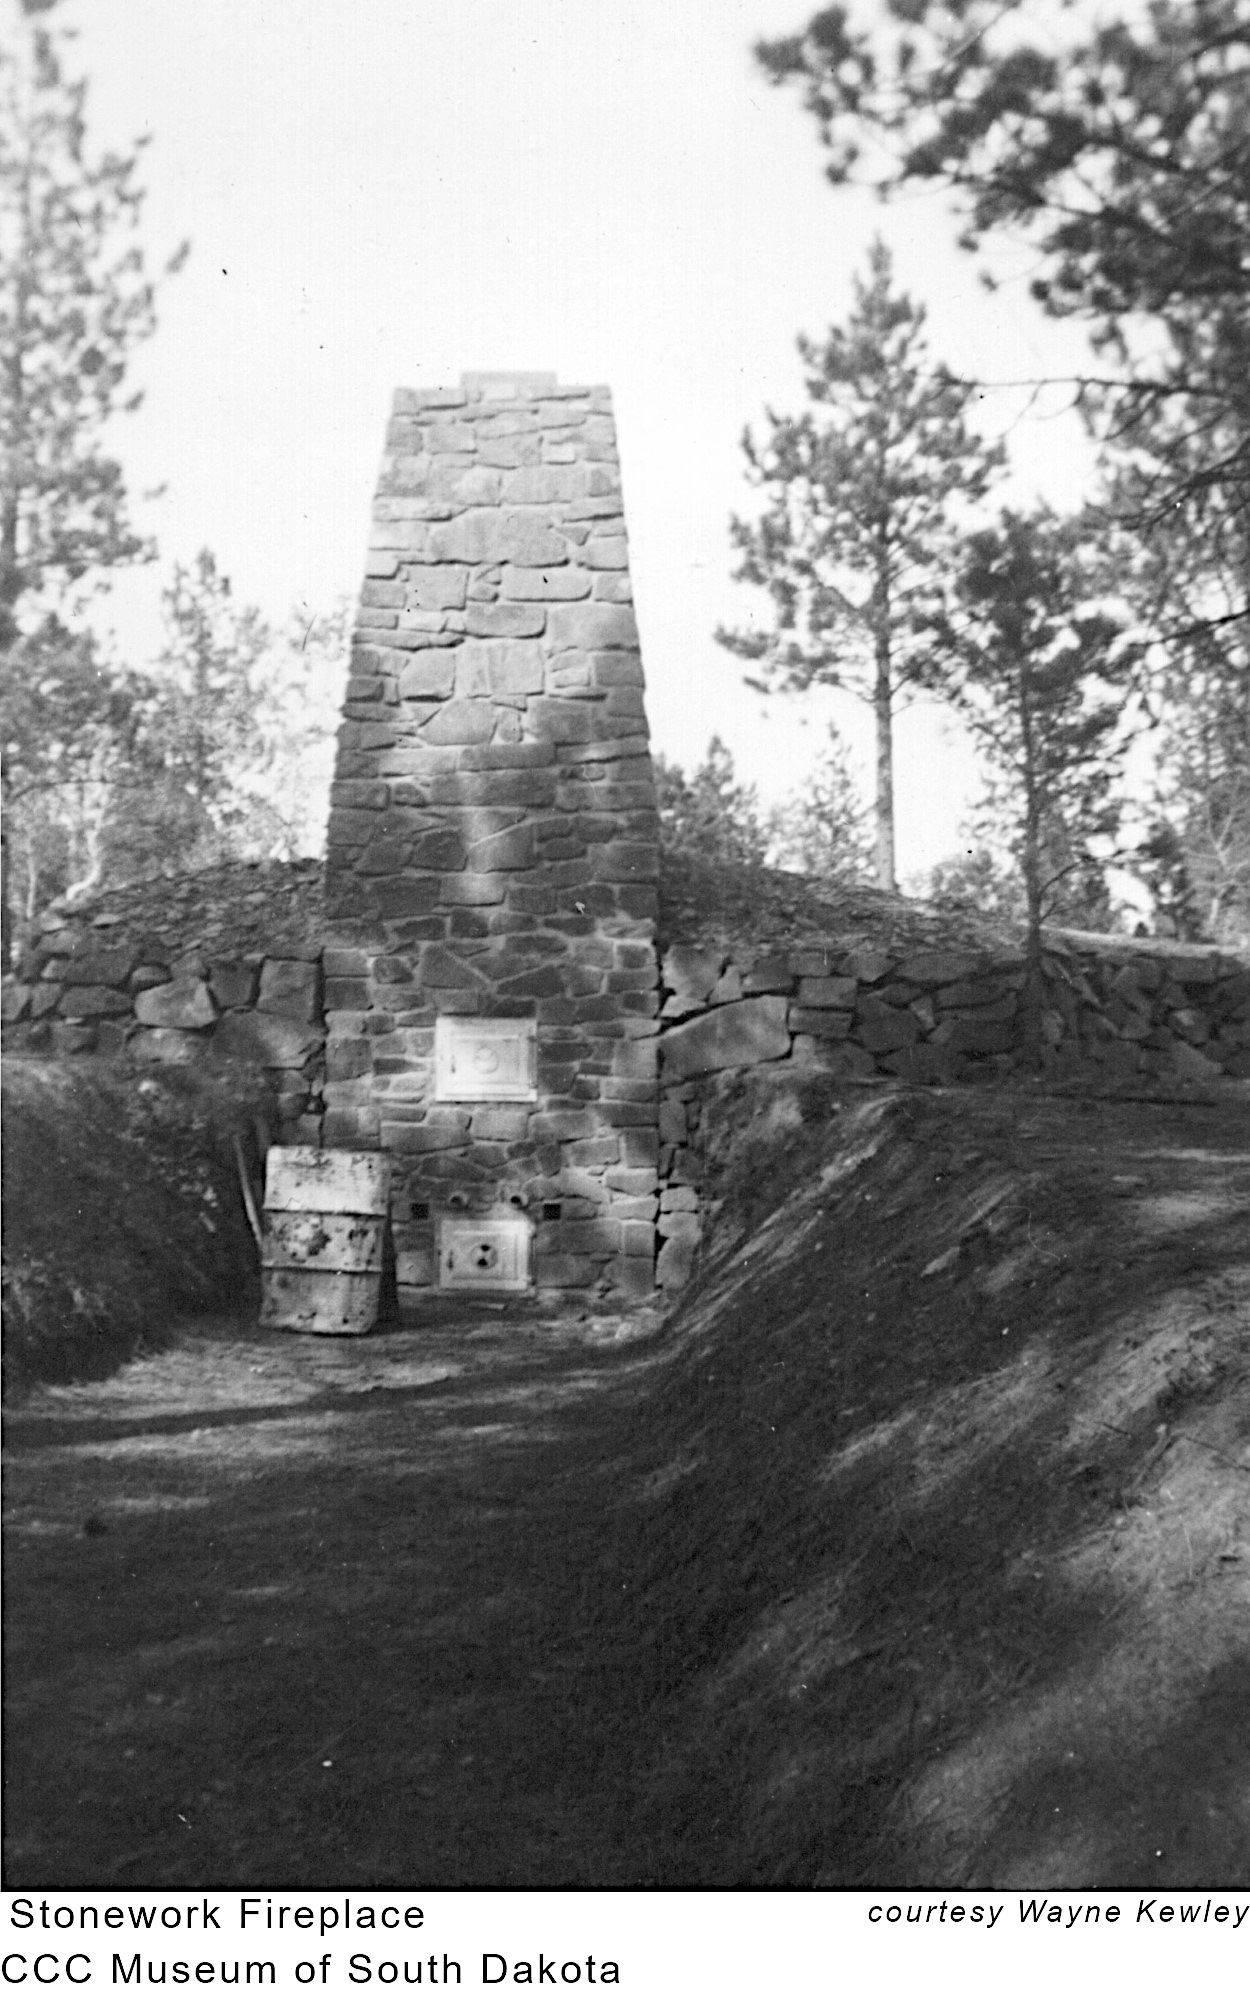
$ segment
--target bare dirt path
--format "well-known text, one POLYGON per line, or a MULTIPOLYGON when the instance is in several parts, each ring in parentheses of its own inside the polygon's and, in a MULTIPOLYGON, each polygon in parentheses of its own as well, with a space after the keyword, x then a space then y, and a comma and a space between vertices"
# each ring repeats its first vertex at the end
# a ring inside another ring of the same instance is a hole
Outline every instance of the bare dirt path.
POLYGON ((1147 1104, 975 1093, 799 1101, 791 1119, 744 1095, 722 1219, 727 1243, 663 1339, 613 1348, 503 1308, 351 1342, 260 1333, 240 1318, 202 1323, 103 1381, 35 1390, 7 1417, 8 1883, 12 1886, 1237 1887, 1250 1871, 1250 1136, 1242 1104, 1147 1104))
POLYGON ((602 1540, 604 1428, 628 1410, 635 1359, 525 1332, 491 1317, 445 1330, 410 1330, 350 1343, 265 1334, 233 1322, 205 1324, 105 1382, 40 1391, 8 1419, 8 1819, 14 1828, 6 1877, 11 1886, 538 1885, 621 1878, 619 1779, 607 1764, 631 1694, 590 1632, 610 1578, 611 1542, 602 1540))

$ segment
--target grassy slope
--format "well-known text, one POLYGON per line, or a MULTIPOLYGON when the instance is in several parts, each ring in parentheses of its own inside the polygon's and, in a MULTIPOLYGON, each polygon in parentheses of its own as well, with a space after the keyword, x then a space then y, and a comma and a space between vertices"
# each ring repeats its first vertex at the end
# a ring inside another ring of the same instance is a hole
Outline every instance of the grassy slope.
POLYGON ((4 1305, 6 1385, 105 1374, 122 1356, 163 1336, 173 1314, 238 1305, 248 1294, 256 1263, 229 1152, 233 1131, 247 1129, 252 1101, 236 1081, 213 1082, 172 1070, 153 1078, 101 1061, 54 1062, 13 1056, 4 1067, 4 1305))
POLYGON ((1241 1109, 1134 1107, 982 1093, 876 1098, 840 1110, 762 1085, 736 1103, 745 1138, 724 1181, 726 1224, 771 1181, 775 1210, 714 1266, 685 1308, 668 1373, 648 1408, 650 1486, 630 1576, 631 1614, 666 1713, 650 1822, 670 1882, 762 1884, 1235 1885, 1250 1862, 1245 1706, 1250 1705, 1250 1154, 1241 1109))

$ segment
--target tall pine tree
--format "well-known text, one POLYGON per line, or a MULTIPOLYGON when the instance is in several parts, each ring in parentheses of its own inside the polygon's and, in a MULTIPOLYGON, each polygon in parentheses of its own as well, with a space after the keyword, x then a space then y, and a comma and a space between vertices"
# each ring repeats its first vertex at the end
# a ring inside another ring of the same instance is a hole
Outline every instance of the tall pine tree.
MULTIPOLYGON (((66 74, 63 36, 50 21, 56 0, 22 0, 20 29, 0 51, 0 704, 21 704, 26 679, 48 671, 57 645, 66 653, 61 676, 80 674, 87 651, 65 628, 69 595, 88 575, 134 560, 148 550, 130 519, 124 477, 105 440, 112 416, 138 403, 125 384, 130 353, 154 328, 154 289, 137 235, 144 196, 136 178, 144 140, 127 152, 90 153, 85 126, 86 84, 66 74)), ((57 749, 73 759, 77 743, 48 734, 40 743, 25 739, 22 781, 32 761, 57 749)), ((0 783, 6 808, 18 798, 10 741, 0 755, 0 783)), ((7 844, 0 887, 6 962, 11 942, 7 844)), ((103 683, 91 710, 110 707, 116 687, 103 683)), ((61 700, 49 712, 49 724, 64 714, 61 700)))
POLYGON ((971 535, 951 583, 948 603, 933 621, 948 687, 991 769, 990 819, 1000 824, 1023 885, 1026 919, 1026 1020, 1036 1042, 1042 1002, 1042 926, 1056 889, 1075 869, 1095 862, 1090 840, 1113 835, 1118 825, 1117 775, 1129 737, 1124 714, 1138 656, 1121 615, 1096 592, 1101 577, 1084 566, 1085 536, 1082 524, 1041 509, 1027 515, 1005 511, 996 525, 971 535))
POLYGON ((107 425, 116 412, 138 405, 125 383, 131 351, 154 327, 154 289, 137 236, 144 196, 136 179, 144 138, 129 151, 89 154, 85 123, 86 83, 66 75, 61 36, 44 22, 49 9, 26 2, 27 25, 11 47, 0 51, 0 649, 17 636, 22 598, 79 581, 91 570, 130 561, 145 549, 130 520, 122 471, 105 443, 107 425))
POLYGON ((742 438, 751 480, 766 496, 758 519, 734 518, 731 529, 740 557, 735 576, 768 592, 775 622, 771 631, 720 630, 719 641, 760 668, 759 688, 803 689, 815 684, 846 688, 872 706, 875 734, 875 871, 878 885, 892 891, 896 883, 892 731, 896 713, 922 681, 932 687, 928 632, 934 585, 951 560, 956 524, 985 494, 1003 460, 1001 448, 982 439, 967 421, 972 391, 931 359, 925 338, 925 309, 894 288, 890 253, 878 239, 870 251, 867 280, 856 280, 853 312, 821 342, 799 339, 810 406, 795 417, 768 412, 768 434, 742 438))

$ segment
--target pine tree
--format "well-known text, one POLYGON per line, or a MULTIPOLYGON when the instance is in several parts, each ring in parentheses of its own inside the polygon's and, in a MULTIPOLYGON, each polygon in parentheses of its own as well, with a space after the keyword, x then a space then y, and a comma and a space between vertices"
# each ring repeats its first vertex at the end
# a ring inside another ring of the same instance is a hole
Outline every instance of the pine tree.
POLYGON ((130 353, 154 328, 154 289, 137 236, 145 196, 136 179, 145 138, 127 152, 88 153, 85 120, 86 83, 65 75, 62 36, 43 23, 49 8, 25 6, 29 20, 15 45, 0 52, 0 650, 17 635, 19 607, 27 597, 79 582, 90 571, 134 560, 147 549, 130 522, 123 474, 103 441, 110 417, 139 403, 125 387, 130 353))
POLYGON ((935 582, 951 560, 956 521, 984 496, 1003 459, 1001 449, 980 439, 967 421, 971 392, 928 356, 924 308, 893 287, 890 252, 877 240, 870 253, 867 280, 856 281, 854 307, 845 325, 831 328, 822 343, 799 339, 811 407, 794 417, 768 413, 768 434, 758 442, 748 429, 742 440, 752 481, 766 494, 767 505, 758 520, 733 519, 732 535, 741 557, 735 576, 768 592, 776 625, 770 632, 720 630, 719 641, 760 668, 759 688, 803 689, 815 684, 846 688, 871 704, 875 731, 875 871, 878 885, 895 890, 893 727, 895 715, 921 682, 934 685, 926 631, 935 582))
POLYGON ((768 837, 760 818, 756 788, 738 781, 732 754, 718 735, 711 737, 705 758, 691 774, 658 754, 654 760, 655 780, 661 839, 667 852, 721 864, 749 866, 763 864, 768 837))
MULTIPOLYGON (((56 0, 22 0, 22 27, 0 54, 0 698, 11 711, 23 705, 23 681, 34 668, 47 674, 54 651, 61 656, 53 675, 77 686, 75 698, 51 702, 63 719, 73 710, 89 713, 88 734, 82 743, 46 732, 37 748, 29 725, 24 743, 26 769, 56 748, 75 766, 98 759, 98 724, 116 689, 102 679, 93 695, 82 679, 86 651, 66 626, 69 593, 89 575, 139 558, 150 550, 131 522, 122 470, 104 442, 111 417, 138 404, 125 385, 130 354, 154 327, 154 289, 137 236, 144 198, 136 176, 145 139, 128 151, 89 156, 85 123, 86 84, 67 76, 62 55, 67 37, 48 24, 56 0)), ((3 958, 9 960, 12 930, 7 840, 0 855, 3 958)), ((10 779, 15 759, 6 751, 0 773, 6 812, 21 800, 10 779)))
MULTIPOLYGON (((1095 350, 1072 387, 1112 457, 1131 452, 1138 473, 1135 502, 1120 515, 1144 533, 1177 523, 1210 539, 1222 516, 1244 540, 1250 504, 1250 22, 1244 0, 1150 0, 1147 6, 1037 8, 1022 0, 892 0, 888 6, 830 4, 793 35, 757 44, 756 55, 775 83, 796 85, 818 128, 829 179, 837 186, 868 183, 881 191, 940 189, 959 218, 961 247, 991 255, 998 248, 1030 251, 1030 289, 1045 312, 1085 324, 1095 350)), ((1243 556, 1231 600, 1197 605, 1219 627, 1250 617, 1250 573, 1243 556)))
POLYGON ((163 596, 167 636, 153 673, 151 702, 136 750, 150 776, 145 793, 131 796, 117 830, 120 863, 127 870, 195 864, 240 851, 249 837, 270 844, 278 831, 278 812, 265 800, 262 777, 271 753, 259 719, 263 665, 274 636, 256 608, 235 603, 229 579, 219 571, 213 554, 205 548, 190 567, 178 564, 163 596))
POLYGON ((825 747, 801 791, 770 811, 767 825, 771 851, 777 864, 800 871, 828 885, 862 883, 872 875, 872 845, 867 830, 868 811, 862 802, 844 742, 834 727, 830 726, 825 747))
POLYGON ((1026 1019, 1035 1038, 1042 1000, 1042 923, 1053 910, 1053 893, 1077 868, 1096 863, 1090 841, 1114 836, 1120 815, 1116 781, 1130 734, 1125 721, 1126 699, 1138 659, 1121 614, 1094 592, 1097 576, 1086 571, 1084 527, 1041 508, 1028 516, 1005 511, 996 525, 972 535, 953 578, 948 605, 934 619, 934 634, 944 653, 948 686, 991 770, 990 816, 1001 825, 1022 881, 1026 921, 1026 1019))

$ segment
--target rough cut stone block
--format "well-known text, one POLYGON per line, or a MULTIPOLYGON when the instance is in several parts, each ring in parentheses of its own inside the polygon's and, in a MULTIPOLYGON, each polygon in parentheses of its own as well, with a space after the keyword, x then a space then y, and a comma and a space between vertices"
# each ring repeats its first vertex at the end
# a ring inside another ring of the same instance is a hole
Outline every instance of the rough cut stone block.
POLYGON ((535 644, 515 641, 485 644, 488 689, 492 695, 509 694, 533 694, 543 691, 544 663, 540 649, 535 644))
POLYGON ((421 389, 396 388, 393 395, 392 406, 395 416, 413 415, 432 409, 463 408, 467 399, 466 387, 421 389))
POLYGON ((879 950, 863 949, 854 951, 840 958, 836 965, 841 973, 863 984, 874 984, 881 981, 890 972, 893 957, 879 950))
POLYGON ((217 1018, 217 1009, 207 984, 198 978, 180 977, 135 994, 134 1005, 136 1019, 141 1025, 186 1030, 201 1030, 209 1028, 217 1018))
POLYGON ((30 986, 22 983, 6 983, 0 990, 0 1021, 7 1024, 17 1023, 25 1016, 29 1007, 32 992, 30 986))
POLYGON ((417 837, 411 848, 409 861, 415 868, 437 871, 457 871, 463 868, 465 861, 465 849, 460 833, 453 829, 433 829, 417 837))
POLYGON ((215 1001, 221 1009, 241 1008, 249 1006, 254 1002, 257 991, 258 965, 250 962, 216 961, 210 964, 209 986, 215 1001))
POLYGON ((898 975, 906 981, 928 986, 934 986, 955 982, 975 976, 985 965, 976 955, 964 952, 927 950, 906 957, 899 964, 898 975))
POLYGON ((852 1023, 851 1011, 816 1008, 804 1008, 796 1005, 791 1008, 789 1015, 790 1026, 793 1031, 833 1040, 841 1040, 849 1035, 852 1023))
POLYGON ((770 1061, 789 1055, 791 1035, 786 1025, 786 999, 774 996, 746 998, 741 1003, 723 1006, 671 1029, 661 1040, 661 1061, 664 1083, 669 1084, 705 1073, 770 1061))
POLYGON ((454 422, 430 423, 422 432, 425 446, 432 454, 443 454, 474 451, 476 447, 476 433, 470 422, 454 422))
POLYGON ((583 392, 579 389, 560 389, 554 373, 543 371, 470 370, 462 373, 461 380, 463 391, 455 405, 462 405, 466 398, 488 402, 531 401, 583 392))
POLYGON ((744 978, 743 989, 745 994, 787 993, 792 989, 795 979, 787 961, 781 957, 768 957, 757 962, 744 978))
POLYGON ((135 949, 128 944, 110 948, 88 948, 70 958, 66 964, 63 979, 68 984, 119 986, 124 984, 137 960, 135 949))
POLYGON ((257 1009, 303 1024, 317 1021, 320 1013, 320 979, 317 963, 304 961, 270 958, 262 964, 257 1002, 257 1009))
POLYGON ((901 1049, 913 1044, 920 1035, 920 1023, 909 1010, 896 1008, 872 997, 861 997, 857 1010, 855 1036, 866 1050, 876 1053, 901 1049))
POLYGON ((58 1005, 59 1015, 77 1021, 131 1013, 132 999, 122 991, 103 985, 66 985, 58 1005))
POLYGON ((412 1124, 383 1118, 381 1122, 381 1141, 384 1149, 399 1154, 431 1154, 465 1147, 468 1139, 466 1115, 466 1129, 458 1131, 444 1125, 412 1124))
POLYGON ((398 688, 400 698, 417 701, 446 699, 450 697, 455 683, 456 665, 454 656, 445 651, 429 651, 406 662, 400 674, 398 688))
POLYGON ((632 609, 626 606, 591 602, 553 605, 548 617, 547 643, 550 649, 582 648, 595 650, 615 648, 632 649, 638 645, 637 625, 632 609))
POLYGON ((441 565, 412 565, 405 568, 406 591, 402 599, 402 607, 430 611, 464 608, 469 572, 464 566, 441 565))
POLYGON ((552 504, 570 499, 580 494, 582 479, 578 472, 549 464, 525 466, 503 474, 502 497, 506 503, 519 505, 552 504))
POLYGON ((576 1257, 569 1254, 536 1254, 535 1263, 536 1284, 544 1288, 579 1289, 591 1287, 600 1275, 600 1261, 592 1257, 576 1257))
POLYGON ((468 869, 477 872, 511 871, 526 869, 534 862, 534 850, 531 829, 527 826, 519 826, 479 840, 470 845, 467 858, 468 869))
POLYGON ((665 1239, 656 1261, 655 1272, 656 1284, 668 1290, 678 1290, 687 1284, 692 1274, 698 1249, 698 1240, 687 1237, 665 1239))
POLYGON ((491 739, 496 723, 496 713, 491 704, 483 699, 453 699, 440 706, 422 728, 421 739, 436 745, 481 744, 491 739))
POLYGON ((797 995, 799 1004, 811 1008, 853 1009, 857 995, 857 982, 851 977, 805 976, 800 979, 797 995))
POLYGON ((576 568, 530 568, 510 567, 505 569, 502 584, 503 595, 513 600, 539 602, 579 601, 589 596, 593 587, 590 576, 576 568))
POLYGON ((372 1068, 372 1057, 369 1040, 362 1037, 331 1037, 327 1045, 325 1076, 328 1083, 348 1081, 368 1074, 372 1068))
POLYGON ((524 567, 544 567, 561 565, 568 559, 568 544, 551 529, 545 514, 526 511, 475 509, 448 523, 431 528, 429 546, 433 561, 455 561, 479 566, 507 562, 524 567))
POLYGON ((722 960, 720 956, 679 945, 669 949, 663 958, 661 978, 664 986, 680 997, 686 997, 699 1002, 707 1001, 721 973, 722 960))
POLYGON ((471 637, 528 637, 540 635, 545 627, 545 610, 532 602, 514 601, 486 604, 470 604, 466 611, 465 622, 466 633, 471 637))
POLYGON ((273 1069, 298 1069, 323 1042, 323 1034, 320 1030, 284 1017, 253 1010, 245 1012, 229 1012, 219 1020, 211 1041, 214 1056, 259 1065, 273 1069))
POLYGON ((514 469, 518 467, 538 464, 542 458, 542 440, 537 434, 483 436, 479 444, 479 460, 483 463, 503 469, 514 469))
POLYGON ((550 697, 534 702, 527 714, 527 724, 536 738, 559 744, 583 743, 590 740, 592 729, 592 717, 587 707, 579 702, 556 697, 550 697))
POLYGON ((628 566, 628 548, 625 536, 607 538, 592 538, 582 551, 581 558, 586 567, 597 570, 625 570, 628 566))

